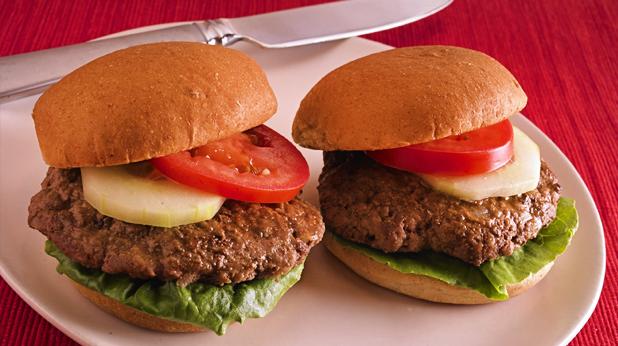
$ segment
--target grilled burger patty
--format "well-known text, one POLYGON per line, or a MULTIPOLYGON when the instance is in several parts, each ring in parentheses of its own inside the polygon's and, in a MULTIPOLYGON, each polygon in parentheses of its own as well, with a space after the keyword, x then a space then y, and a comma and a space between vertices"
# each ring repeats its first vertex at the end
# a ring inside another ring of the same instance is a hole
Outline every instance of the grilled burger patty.
POLYGON ((541 177, 537 189, 517 196, 492 198, 471 202, 463 201, 436 191, 424 184, 421 178, 414 174, 386 167, 376 163, 361 152, 324 152, 325 165, 319 180, 319 191, 321 210, 327 229, 349 240, 365 244, 385 252, 418 252, 422 250, 431 250, 444 253, 477 266, 488 260, 510 255, 519 247, 536 236, 540 229, 554 219, 561 188, 556 178, 544 161, 541 166, 541 177))
POLYGON ((324 230, 319 212, 311 205, 297 198, 286 203, 274 204, 257 204, 227 200, 213 219, 193 224, 170 228, 164 228, 126 223, 100 214, 84 200, 80 170, 50 168, 42 184, 42 190, 32 198, 29 208, 29 225, 43 233, 71 259, 87 267, 98 268, 107 273, 126 273, 132 277, 145 279, 176 280, 183 286, 197 280, 218 285, 247 281, 252 279, 279 276, 304 261, 310 249, 321 240, 324 230))

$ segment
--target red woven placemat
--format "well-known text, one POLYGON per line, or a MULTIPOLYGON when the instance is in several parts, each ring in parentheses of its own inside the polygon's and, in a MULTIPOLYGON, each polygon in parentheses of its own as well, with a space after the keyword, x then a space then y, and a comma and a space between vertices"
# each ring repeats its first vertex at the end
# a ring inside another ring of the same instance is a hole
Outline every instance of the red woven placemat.
MULTIPOLYGON (((618 345, 618 281, 617 264, 618 236, 615 232, 618 225, 618 190, 616 169, 618 152, 618 87, 617 83, 618 1, 544 0, 515 1, 511 0, 490 1, 456 0, 454 4, 436 15, 411 25, 368 36, 372 39, 398 47, 422 44, 452 44, 480 50, 491 55, 508 67, 519 80, 529 96, 525 114, 556 143, 577 168, 593 195, 604 224, 607 246, 607 271, 605 285, 598 307, 585 327, 573 341, 572 345, 618 345)), ((227 1, 221 2, 197 0, 179 3, 162 0, 112 1, 101 0, 81 1, 48 0, 44 1, 22 1, 0 0, 0 56, 80 42, 130 28, 167 22, 241 16, 312 4, 321 1, 227 1)), ((32 310, 0 278, 0 344, 44 344, 65 345, 74 343, 32 310)))

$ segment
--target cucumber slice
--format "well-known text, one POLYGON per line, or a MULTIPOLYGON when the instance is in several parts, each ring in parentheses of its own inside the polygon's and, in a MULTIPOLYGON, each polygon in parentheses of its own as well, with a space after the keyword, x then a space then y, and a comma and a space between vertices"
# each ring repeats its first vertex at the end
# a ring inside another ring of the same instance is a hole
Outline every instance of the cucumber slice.
POLYGON ((217 213, 226 198, 173 182, 161 175, 147 162, 126 165, 98 168, 82 168, 81 172, 84 195, 85 200, 102 214, 127 222, 131 223, 163 227, 172 227, 211 219, 217 213))
POLYGON ((479 200, 490 197, 506 197, 521 194, 537 188, 539 182, 541 161, 539 148, 527 135, 517 128, 513 126, 514 136, 514 152, 513 159, 506 165, 492 172, 477 175, 456 177, 419 174, 430 186, 437 190, 464 200, 479 200))

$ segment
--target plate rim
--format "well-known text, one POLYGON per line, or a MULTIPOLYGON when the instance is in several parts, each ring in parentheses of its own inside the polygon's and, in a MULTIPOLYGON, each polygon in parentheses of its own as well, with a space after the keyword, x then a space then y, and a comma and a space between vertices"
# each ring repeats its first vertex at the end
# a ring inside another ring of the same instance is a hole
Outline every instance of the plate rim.
MULTIPOLYGON (((579 184, 584 187, 584 194, 588 204, 592 206, 592 221, 597 223, 599 227, 600 242, 603 251, 601 253, 602 266, 600 272, 600 279, 594 293, 592 304, 589 304, 584 314, 579 318, 577 323, 568 333, 563 336, 559 342, 560 345, 566 345, 578 334, 589 320, 598 305, 599 300, 604 286, 606 271, 606 244, 603 224, 597 206, 587 185, 573 164, 562 151, 559 146, 529 119, 520 112, 517 120, 526 123, 526 126, 530 127, 537 131, 548 142, 556 149, 561 161, 564 161, 572 172, 576 172, 574 176, 579 184)), ((16 282, 10 274, 8 268, 4 262, 2 256, 0 256, 0 275, 13 291, 42 317, 69 337, 80 344, 91 344, 91 340, 83 337, 81 333, 75 332, 71 329, 67 327, 50 312, 47 311, 23 290, 21 285, 16 282)), ((195 21, 180 21, 178 22, 163 23, 133 28, 95 38, 93 41, 98 40, 165 28, 191 23, 195 21)), ((395 47, 361 37, 353 37, 346 40, 354 40, 365 41, 381 46, 386 49, 395 47)))

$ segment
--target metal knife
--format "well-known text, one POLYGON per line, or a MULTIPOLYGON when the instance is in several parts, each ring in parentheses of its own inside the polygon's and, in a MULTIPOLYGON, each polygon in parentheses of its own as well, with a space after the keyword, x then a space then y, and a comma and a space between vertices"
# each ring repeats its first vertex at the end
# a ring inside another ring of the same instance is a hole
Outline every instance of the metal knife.
POLYGON ((454 0, 354 0, 329 3, 245 17, 209 20, 123 36, 10 56, 0 58, 0 103, 39 93, 57 81, 63 76, 78 67, 93 59, 116 50, 140 44, 165 41, 193 41, 227 46, 241 40, 249 41, 266 48, 285 48, 342 39, 388 29, 414 22, 437 12, 449 5, 454 0))

